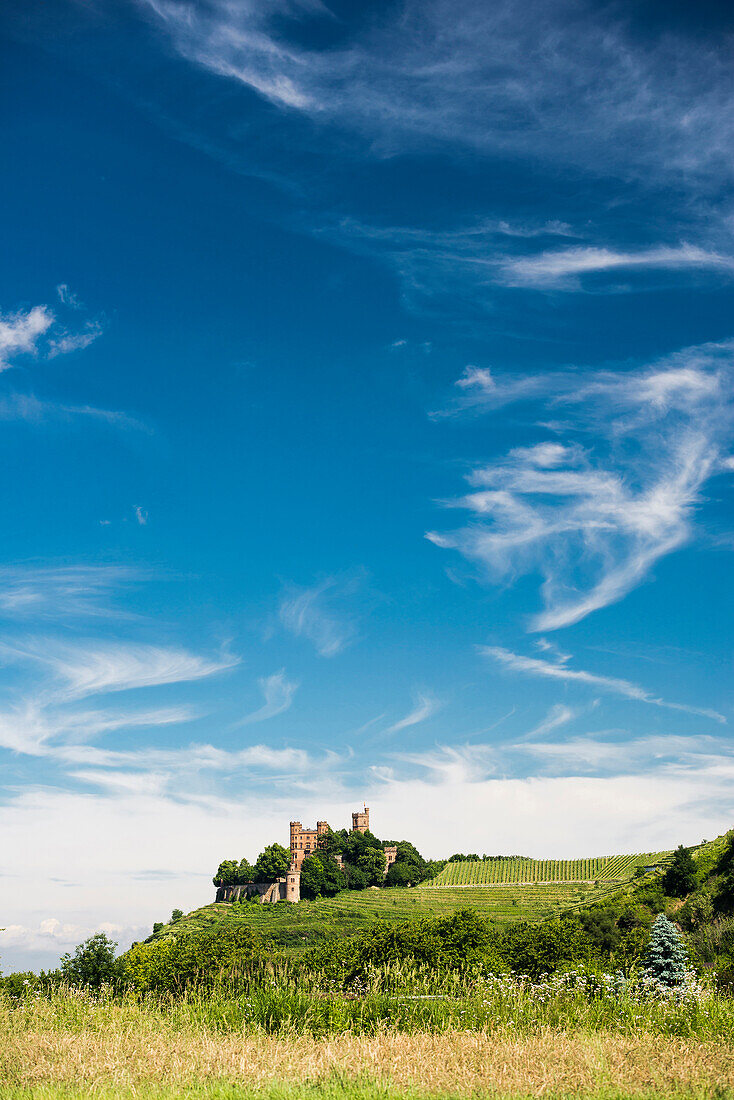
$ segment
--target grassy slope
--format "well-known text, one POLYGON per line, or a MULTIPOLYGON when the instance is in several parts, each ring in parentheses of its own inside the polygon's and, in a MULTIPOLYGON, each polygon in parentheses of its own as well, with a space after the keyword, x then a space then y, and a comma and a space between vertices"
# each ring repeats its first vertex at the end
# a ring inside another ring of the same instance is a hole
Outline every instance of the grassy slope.
MULTIPOLYGON (((570 908, 589 905, 626 887, 618 878, 606 881, 600 876, 598 885, 575 882, 555 882, 548 886, 530 882, 499 885, 440 887, 440 876, 432 883, 410 889, 390 889, 343 893, 334 898, 304 901, 297 905, 282 904, 274 905, 212 903, 189 914, 174 926, 166 926, 155 938, 203 930, 217 924, 244 921, 251 927, 273 938, 280 947, 295 952, 328 938, 350 935, 363 929, 377 919, 393 923, 428 916, 439 916, 462 907, 471 907, 487 918, 503 923, 521 920, 539 920, 570 908)), ((711 842, 704 842, 693 853, 702 870, 713 865, 723 849, 725 836, 711 842)), ((629 858, 626 865, 627 881, 630 886, 636 881, 632 877, 636 866, 658 862, 666 853, 657 853, 654 860, 648 855, 629 858)))
POLYGON ((270 936, 282 947, 297 950, 333 936, 349 935, 364 928, 377 919, 394 923, 426 916, 439 916, 463 907, 471 907, 485 916, 503 923, 523 919, 539 919, 576 904, 585 904, 607 892, 604 888, 578 884, 555 884, 549 887, 519 886, 487 888, 403 889, 399 888, 340 893, 336 898, 303 901, 297 905, 282 903, 275 905, 214 903, 192 912, 173 927, 168 926, 155 937, 202 930, 220 922, 246 921, 249 926, 270 936))

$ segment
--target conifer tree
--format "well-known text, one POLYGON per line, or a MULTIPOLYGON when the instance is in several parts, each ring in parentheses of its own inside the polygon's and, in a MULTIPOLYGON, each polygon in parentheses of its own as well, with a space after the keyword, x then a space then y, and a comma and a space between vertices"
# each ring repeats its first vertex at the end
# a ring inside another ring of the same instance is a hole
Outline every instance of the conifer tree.
POLYGON ((644 974, 647 979, 662 987, 673 988, 680 985, 685 981, 687 970, 687 953, 682 939, 674 924, 662 913, 657 916, 652 926, 650 939, 644 962, 644 974))

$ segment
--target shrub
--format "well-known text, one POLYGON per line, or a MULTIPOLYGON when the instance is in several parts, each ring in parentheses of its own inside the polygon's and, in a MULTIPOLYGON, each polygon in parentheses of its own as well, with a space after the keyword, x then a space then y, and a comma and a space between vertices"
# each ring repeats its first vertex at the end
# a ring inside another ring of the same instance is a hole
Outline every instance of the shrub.
POLYGON ((263 971, 272 955, 272 943, 264 937, 239 923, 229 927, 215 926, 204 933, 183 936, 175 940, 173 936, 151 943, 144 943, 130 949, 121 959, 122 978, 140 991, 179 992, 192 985, 210 985, 224 977, 240 977, 263 971))

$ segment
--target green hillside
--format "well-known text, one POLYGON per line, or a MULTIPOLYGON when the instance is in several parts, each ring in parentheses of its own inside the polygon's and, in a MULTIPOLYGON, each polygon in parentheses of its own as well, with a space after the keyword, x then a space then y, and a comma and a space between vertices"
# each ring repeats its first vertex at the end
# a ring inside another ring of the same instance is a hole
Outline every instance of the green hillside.
POLYGON ((214 924, 245 921, 248 926, 269 936, 281 947, 290 950, 299 950, 328 938, 350 935, 365 928, 377 920, 395 923, 426 916, 437 917, 468 906, 486 917, 502 923, 521 920, 538 920, 572 906, 586 904, 604 896, 610 890, 583 884, 555 884, 549 887, 500 887, 490 890, 480 888, 407 889, 397 888, 354 892, 345 891, 332 898, 322 898, 297 904, 213 903, 195 911, 157 933, 155 939, 207 929, 214 924))
POLYGON ((634 877, 639 871, 659 866, 669 859, 671 851, 630 855, 623 855, 573 860, 537 860, 513 857, 487 859, 479 861, 460 861, 448 863, 437 877, 422 885, 427 887, 470 886, 494 886, 502 884, 605 882, 625 882, 634 877))
MULTIPOLYGON (((423 917, 440 917, 466 907, 499 924, 541 920, 571 909, 584 908, 655 879, 666 865, 670 851, 572 861, 540 861, 512 858, 448 864, 436 878, 413 888, 390 888, 340 892, 336 897, 302 901, 298 904, 211 903, 160 929, 149 939, 156 940, 209 930, 213 926, 244 922, 247 926, 270 937, 280 949, 294 953, 331 938, 339 938, 359 932, 378 920, 393 924, 423 917), (513 880, 502 879, 502 875, 513 875, 513 880)), ((703 875, 708 874, 722 853, 726 836, 710 842, 705 841, 692 850, 703 875)))

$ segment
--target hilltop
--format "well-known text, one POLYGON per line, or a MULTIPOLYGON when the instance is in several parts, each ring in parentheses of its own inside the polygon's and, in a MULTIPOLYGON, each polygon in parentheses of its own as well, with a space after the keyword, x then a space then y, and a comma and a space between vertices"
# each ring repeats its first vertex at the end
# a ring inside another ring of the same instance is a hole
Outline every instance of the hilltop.
MULTIPOLYGON (((278 947, 292 954, 334 938, 341 938, 364 930, 378 920, 395 925, 425 917, 440 917, 467 907, 500 926, 522 921, 539 922, 567 911, 584 910, 612 901, 616 897, 638 895, 660 881, 673 853, 669 851, 603 857, 587 860, 539 861, 514 857, 449 862, 436 876, 413 888, 388 887, 342 892, 333 897, 304 900, 297 904, 259 904, 255 901, 210 903, 158 929, 148 942, 207 931, 215 927, 245 926, 270 938, 278 947)), ((726 835, 690 849, 702 880, 710 875, 725 847, 726 835)))

